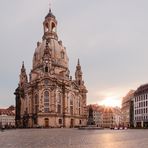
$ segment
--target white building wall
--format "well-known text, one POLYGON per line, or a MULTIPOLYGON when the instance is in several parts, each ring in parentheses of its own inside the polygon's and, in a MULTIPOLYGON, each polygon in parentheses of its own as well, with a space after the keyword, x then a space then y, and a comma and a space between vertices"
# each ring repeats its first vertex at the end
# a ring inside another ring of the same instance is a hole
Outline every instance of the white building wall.
POLYGON ((5 127, 6 126, 10 126, 8 127, 12 126, 15 126, 15 116, 4 115, 0 115, 0 126, 5 127))
POLYGON ((148 93, 144 94, 142 94, 138 96, 134 97, 134 122, 135 126, 139 126, 137 124, 139 123, 140 126, 140 122, 142 126, 142 122, 148 122, 148 93))

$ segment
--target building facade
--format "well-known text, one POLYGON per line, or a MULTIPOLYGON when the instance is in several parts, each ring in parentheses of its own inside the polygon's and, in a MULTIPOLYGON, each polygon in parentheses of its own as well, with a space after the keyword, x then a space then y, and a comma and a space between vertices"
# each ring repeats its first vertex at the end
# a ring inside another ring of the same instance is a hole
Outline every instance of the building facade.
POLYGON ((122 118, 121 109, 117 107, 105 107, 103 113, 103 122, 102 127, 107 128, 115 127, 119 127, 122 126, 122 118))
POLYGON ((0 109, 0 128, 11 128, 15 127, 15 110, 10 110, 9 108, 7 109, 0 109))
POLYGON ((124 98, 123 96, 122 103, 122 108, 123 122, 124 126, 128 127, 132 127, 133 125, 133 121, 132 123, 133 119, 133 114, 134 110, 133 112, 133 106, 132 102, 134 97, 134 93, 135 91, 134 90, 130 90, 126 96, 124 98))
POLYGON ((98 127, 102 127, 103 121, 103 113, 100 109, 99 107, 98 109, 94 110, 93 115, 96 127, 97 126, 98 127))
POLYGON ((123 125, 122 122, 123 121, 122 118, 122 113, 120 108, 116 107, 109 107, 101 106, 96 104, 92 104, 87 106, 88 110, 88 125, 94 125, 100 127, 108 128, 113 127, 118 127, 123 125), (90 115, 91 113, 91 117, 90 115))
POLYGON ((137 127, 148 127, 148 84, 144 84, 146 85, 142 85, 138 88, 137 89, 135 92, 134 97, 134 126, 137 127))
POLYGON ((105 128, 109 128, 115 125, 114 117, 114 113, 112 108, 104 108, 103 115, 103 122, 102 126, 105 128))
POLYGON ((50 9, 49 12, 45 18, 43 25, 44 33, 42 38, 42 42, 37 42, 37 46, 34 53, 33 58, 33 64, 32 69, 29 75, 29 80, 28 78, 25 67, 23 62, 21 70, 19 85, 15 91, 16 101, 16 123, 17 127, 34 127, 38 126, 47 127, 67 127, 82 126, 86 126, 87 122, 86 99, 87 90, 84 84, 81 67, 79 59, 76 68, 74 81, 70 75, 69 66, 68 68, 69 60, 66 51, 66 49, 63 44, 58 38, 57 31, 57 22, 56 17, 52 13, 50 9))

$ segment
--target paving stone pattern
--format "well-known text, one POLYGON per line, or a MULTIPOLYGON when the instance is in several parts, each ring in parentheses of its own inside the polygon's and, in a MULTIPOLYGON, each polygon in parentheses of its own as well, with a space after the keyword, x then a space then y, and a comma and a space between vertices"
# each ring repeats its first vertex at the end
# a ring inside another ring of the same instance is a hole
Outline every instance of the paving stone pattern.
POLYGON ((14 130, 6 130, 3 132, 0 131, 0 148, 148 148, 148 130, 95 130, 88 130, 68 129, 18 129, 14 130))

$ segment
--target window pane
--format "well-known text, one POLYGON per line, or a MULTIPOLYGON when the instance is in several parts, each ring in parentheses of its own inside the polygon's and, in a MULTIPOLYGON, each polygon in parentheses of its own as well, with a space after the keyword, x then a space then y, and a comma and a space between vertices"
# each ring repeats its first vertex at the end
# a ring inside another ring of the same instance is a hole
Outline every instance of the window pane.
POLYGON ((44 103, 44 106, 49 107, 49 103, 44 103))
POLYGON ((70 101, 70 105, 73 105, 73 98, 71 96, 70 101))
POLYGON ((44 108, 44 112, 47 112, 45 113, 49 112, 49 108, 44 108))
POLYGON ((46 91, 44 93, 44 112, 49 112, 49 93, 50 92, 46 91))
POLYGON ((35 104, 38 104, 38 95, 36 93, 35 98, 35 104))
POLYGON ((58 113, 61 113, 61 105, 58 105, 58 113))
POLYGON ((70 106, 70 114, 73 115, 73 106, 70 106))

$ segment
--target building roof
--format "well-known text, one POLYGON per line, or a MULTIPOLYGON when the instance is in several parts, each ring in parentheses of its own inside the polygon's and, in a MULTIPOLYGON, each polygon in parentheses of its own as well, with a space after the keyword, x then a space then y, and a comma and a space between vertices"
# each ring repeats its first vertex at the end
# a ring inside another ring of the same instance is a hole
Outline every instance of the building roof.
POLYGON ((51 17, 55 19, 56 18, 51 11, 51 9, 49 9, 49 13, 46 15, 45 19, 49 17, 51 17))
POLYGON ((11 116, 15 116, 15 114, 12 110, 6 109, 0 109, 0 115, 6 115, 11 116))
POLYGON ((16 108, 12 105, 8 107, 7 110, 9 110, 14 111, 15 109, 16 108))
POLYGON ((115 110, 111 107, 105 107, 104 109, 104 113, 113 113, 114 111, 115 110))
POLYGON ((140 95, 146 93, 148 93, 148 84, 144 84, 144 85, 139 86, 136 91, 135 90, 134 96, 140 95))

